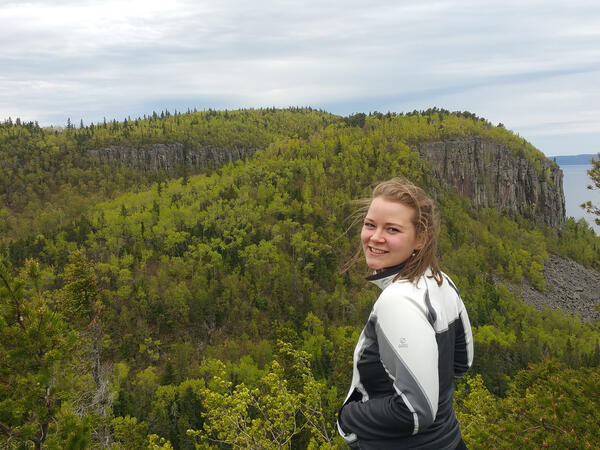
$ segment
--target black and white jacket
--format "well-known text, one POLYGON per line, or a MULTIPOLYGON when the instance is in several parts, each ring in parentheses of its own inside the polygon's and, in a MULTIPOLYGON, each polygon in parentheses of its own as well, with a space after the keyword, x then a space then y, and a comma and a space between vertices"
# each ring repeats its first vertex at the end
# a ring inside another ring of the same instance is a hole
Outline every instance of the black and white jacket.
POLYGON ((463 376, 473 362, 473 340, 467 312, 454 283, 444 273, 441 287, 432 277, 429 270, 414 283, 402 279, 392 282, 400 267, 386 270, 367 279, 384 289, 375 304, 355 348, 352 384, 338 419, 338 430, 353 448, 402 449, 454 449, 462 439, 452 404, 455 378, 463 376))

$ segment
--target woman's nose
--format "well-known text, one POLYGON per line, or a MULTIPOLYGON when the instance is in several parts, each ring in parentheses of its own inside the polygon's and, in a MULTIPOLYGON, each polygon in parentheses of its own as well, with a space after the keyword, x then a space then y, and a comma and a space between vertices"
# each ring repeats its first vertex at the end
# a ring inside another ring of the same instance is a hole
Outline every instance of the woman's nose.
POLYGON ((371 237, 371 240, 375 241, 380 242, 384 240, 381 230, 377 229, 378 230, 375 230, 371 237))

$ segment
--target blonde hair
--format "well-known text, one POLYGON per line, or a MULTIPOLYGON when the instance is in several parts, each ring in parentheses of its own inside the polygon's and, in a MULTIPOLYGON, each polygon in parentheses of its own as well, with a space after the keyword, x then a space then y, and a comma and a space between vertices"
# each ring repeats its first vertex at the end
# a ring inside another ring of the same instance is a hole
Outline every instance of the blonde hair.
MULTIPOLYGON (((438 284, 442 284, 443 277, 437 261, 437 245, 439 233, 439 216, 433 200, 423 189, 402 178, 394 178, 378 184, 374 189, 371 198, 361 201, 362 206, 357 212, 363 221, 373 199, 381 197, 386 200, 402 204, 414 210, 413 223, 417 236, 422 242, 422 247, 414 252, 396 276, 394 281, 400 278, 406 279, 413 282, 422 276, 429 268, 432 272, 432 276, 438 284)), ((362 247, 346 266, 346 270, 362 256, 362 247)))

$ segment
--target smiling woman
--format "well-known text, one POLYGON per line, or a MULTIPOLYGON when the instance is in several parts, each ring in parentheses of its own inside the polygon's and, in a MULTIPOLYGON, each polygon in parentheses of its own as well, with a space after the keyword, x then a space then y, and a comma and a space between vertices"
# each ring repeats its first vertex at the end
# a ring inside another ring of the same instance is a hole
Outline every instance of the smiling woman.
POLYGON ((403 204, 392 201, 382 197, 376 197, 372 202, 366 216, 361 234, 361 240, 367 266, 375 271, 401 264, 422 247, 422 238, 417 236, 413 221, 415 214, 415 210, 403 204))
POLYGON ((375 273, 367 279, 384 290, 375 303, 355 349, 352 384, 338 418, 338 429, 351 448, 370 449, 425 448, 448 449, 465 448, 453 408, 454 378, 465 374, 473 360, 472 334, 466 309, 455 285, 439 268, 436 256, 438 229, 438 218, 432 199, 421 189, 402 179, 393 179, 379 184, 374 190, 369 208, 364 218, 361 240, 366 263, 375 273))

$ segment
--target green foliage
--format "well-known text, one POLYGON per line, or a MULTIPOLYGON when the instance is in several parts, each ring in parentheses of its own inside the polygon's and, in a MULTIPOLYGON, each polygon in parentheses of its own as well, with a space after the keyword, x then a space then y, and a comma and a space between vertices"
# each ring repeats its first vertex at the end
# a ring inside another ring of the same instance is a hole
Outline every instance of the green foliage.
POLYGON ((63 277, 65 284, 62 291, 63 295, 62 297, 61 308, 66 317, 73 321, 82 321, 87 325, 101 309, 98 298, 99 294, 94 264, 90 262, 82 251, 78 250, 69 255, 69 263, 64 267, 63 277))
POLYGON ((111 423, 113 431, 113 435, 116 441, 112 444, 111 448, 118 450, 137 450, 141 449, 154 450, 172 450, 173 448, 170 442, 154 434, 148 435, 148 427, 146 423, 137 421, 135 417, 125 416, 127 417, 117 417, 113 419, 111 423))
POLYGON ((186 431, 191 428, 201 428, 204 422, 202 416, 204 409, 202 398, 202 390, 206 386, 203 379, 189 379, 176 386, 172 385, 159 386, 154 396, 149 415, 153 431, 162 436, 166 437, 179 448, 194 448, 192 439, 186 435, 186 431))
POLYGON ((339 119, 327 113, 310 109, 291 108, 286 110, 258 110, 189 112, 185 114, 165 112, 148 117, 92 125, 80 128, 40 128, 37 124, 6 121, 0 125, 0 243, 6 242, 6 238, 23 238, 68 226, 93 204, 127 190, 136 190, 155 182, 160 182, 170 177, 184 176, 185 181, 190 174, 218 168, 214 166, 188 168, 184 166, 150 172, 143 167, 135 167, 93 156, 95 151, 115 146, 123 148, 144 149, 154 144, 181 144, 187 152, 196 149, 208 149, 216 152, 216 160, 226 160, 217 153, 227 150, 263 148, 279 136, 297 136, 306 137, 320 127, 339 119))
POLYGON ((235 448, 269 449, 274 448, 298 448, 299 443, 303 443, 301 448, 331 448, 335 441, 333 428, 324 416, 321 401, 321 393, 325 386, 314 379, 310 370, 308 353, 295 350, 291 345, 279 342, 279 359, 272 362, 270 371, 260 381, 258 389, 249 389, 243 383, 232 388, 232 384, 223 379, 224 373, 214 378, 215 389, 202 389, 206 411, 205 416, 204 430, 189 430, 187 434, 213 442, 228 444, 235 448))
POLYGON ((143 422, 138 423, 137 419, 134 417, 127 416, 125 417, 117 417, 112 420, 113 435, 117 443, 114 447, 130 450, 143 448, 148 430, 147 424, 143 422))
MULTIPOLYGON (((592 168, 588 170, 588 174, 593 184, 586 185, 589 190, 600 189, 600 152, 597 158, 591 158, 592 168)), ((594 204, 590 201, 588 201, 581 205, 588 213, 596 215, 595 221, 597 225, 600 225, 600 205, 594 204)))
POLYGON ((557 236, 552 234, 547 237, 549 249, 554 252, 573 259, 588 267, 600 270, 600 237, 596 235, 595 231, 582 219, 576 221, 572 218, 568 218, 565 225, 562 227, 557 236))
POLYGON ((71 412, 59 417, 57 421, 51 424, 49 436, 45 443, 45 448, 52 450, 61 450, 65 449, 74 450, 85 450, 90 448, 92 441, 91 437, 92 425, 90 418, 86 417, 81 418, 71 412))
MULTIPOLYGON (((464 406, 459 415, 468 430, 483 430, 515 396, 516 382, 551 357, 565 365, 556 372, 582 378, 600 365, 600 326, 552 311, 536 312, 504 285, 528 282, 541 291, 547 289, 542 271, 550 253, 559 253, 598 269, 600 240, 586 225, 570 221, 558 232, 537 227, 517 215, 508 218, 492 208, 479 210, 431 178, 413 146, 425 141, 476 136, 505 143, 514 155, 540 161, 541 154, 521 138, 470 113, 452 113, 435 109, 403 115, 374 113, 341 118, 310 110, 261 110, 168 114, 61 131, 35 129, 35 125, 6 125, 0 131, 0 156, 6 178, 0 178, 0 241, 5 255, 22 273, 5 268, 2 316, 0 392, 9 405, 0 409, 0 433, 10 430, 12 442, 25 442, 34 435, 33 425, 52 415, 45 442, 123 448, 202 448, 242 445, 301 448, 342 445, 331 429, 351 377, 352 350, 379 291, 365 282, 366 269, 358 264, 341 276, 339 268, 357 252, 358 230, 348 224, 356 199, 367 196, 377 181, 403 175, 435 195, 443 219, 440 241, 441 266, 459 286, 473 324, 476 357, 473 372, 479 374, 458 390, 464 406), (141 147, 156 143, 181 143, 218 148, 246 147, 258 149, 251 158, 215 168, 152 172, 101 163, 86 151, 111 145, 141 147), (53 375, 51 409, 35 416, 24 414, 27 402, 43 404, 30 382, 13 396, 17 375, 42 371, 53 375), (37 341, 21 329, 14 305, 28 305, 24 316, 43 325, 37 341), (56 366, 39 364, 29 347, 58 356, 56 366)), ((472 444, 479 442, 479 431, 467 434, 472 444)), ((540 404, 539 414, 551 413, 549 403, 540 404)), ((519 436, 504 433, 506 444, 519 436)))
POLYGON ((46 442, 50 428, 58 418, 61 408, 61 403, 70 389, 68 363, 78 333, 68 329, 60 314, 51 307, 52 301, 47 292, 42 290, 40 268, 37 262, 29 260, 21 273, 15 276, 0 259, 0 355, 0 438, 6 443, 25 445, 30 441, 38 448, 46 442))
POLYGON ((524 371, 519 372, 512 383, 507 397, 499 399, 489 393, 478 376, 468 379, 467 386, 463 385, 456 392, 456 405, 457 415, 461 423, 464 440, 469 448, 518 448, 527 449, 550 448, 597 448, 600 443, 600 427, 597 421, 592 418, 596 416, 600 391, 600 374, 597 369, 583 369, 579 370, 567 369, 555 361, 547 360, 524 371))

